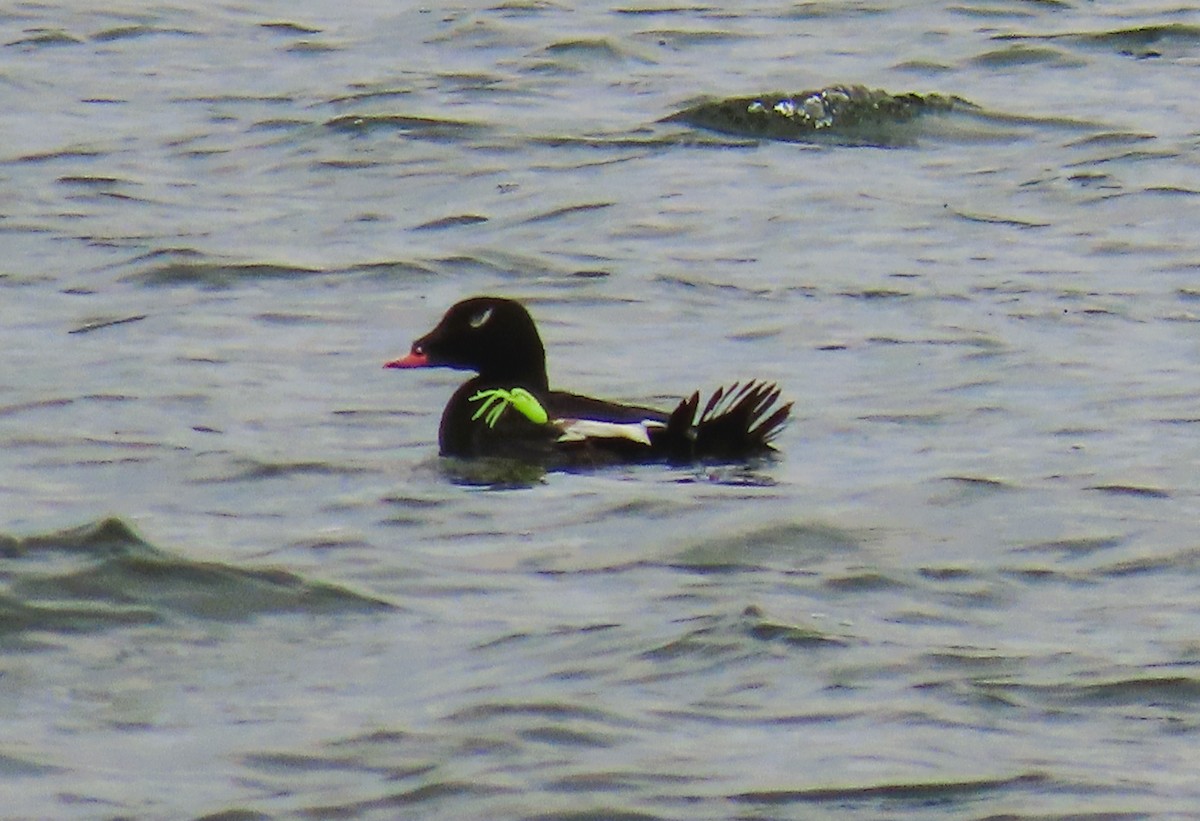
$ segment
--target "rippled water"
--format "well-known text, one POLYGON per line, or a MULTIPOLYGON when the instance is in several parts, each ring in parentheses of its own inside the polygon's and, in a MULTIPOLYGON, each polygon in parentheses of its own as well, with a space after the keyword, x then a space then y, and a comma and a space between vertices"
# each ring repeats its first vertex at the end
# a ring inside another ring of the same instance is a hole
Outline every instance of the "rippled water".
POLYGON ((455 818, 570 819, 1190 817, 1200 803, 1193 762, 1200 725, 1200 444, 1199 122, 1193 101, 1200 54, 1200 6, 1066 2, 709 4, 516 2, 448 8, 317 1, 236 5, 22 3, 0 11, 0 300, 0 573, 0 814, 14 818, 455 818), (381 370, 459 298, 488 291, 525 299, 543 327, 556 385, 650 404, 747 377, 778 380, 797 407, 777 461, 740 468, 635 468, 518 478, 495 486, 436 457, 437 417, 461 374, 381 370), (668 118, 701 100, 798 92, 841 84, 961 98, 973 108, 865 138, 774 142, 701 130, 668 118))

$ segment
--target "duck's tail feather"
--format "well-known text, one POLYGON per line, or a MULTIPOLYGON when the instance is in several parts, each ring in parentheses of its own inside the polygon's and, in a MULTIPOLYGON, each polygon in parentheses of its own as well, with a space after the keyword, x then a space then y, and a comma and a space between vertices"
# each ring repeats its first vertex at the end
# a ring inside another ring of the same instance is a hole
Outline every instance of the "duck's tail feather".
POLYGON ((793 403, 779 405, 780 389, 773 383, 750 381, 743 385, 737 384, 716 389, 699 413, 700 397, 698 391, 680 403, 669 417, 663 438, 668 442, 672 458, 687 461, 699 459, 738 459, 771 451, 771 442, 785 426, 793 403))

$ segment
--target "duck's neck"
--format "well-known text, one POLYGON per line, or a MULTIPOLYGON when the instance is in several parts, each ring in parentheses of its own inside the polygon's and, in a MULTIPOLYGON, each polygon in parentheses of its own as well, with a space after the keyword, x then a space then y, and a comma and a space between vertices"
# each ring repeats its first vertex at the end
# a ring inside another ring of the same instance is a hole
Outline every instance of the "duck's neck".
POLYGON ((492 385, 507 387, 523 387, 527 389, 544 391, 548 390, 548 380, 546 371, 544 347, 535 333, 528 338, 509 342, 503 349, 490 351, 479 364, 479 381, 492 385))
POLYGON ((544 365, 538 368, 493 368, 480 372, 474 381, 481 384, 510 388, 519 387, 537 391, 548 391, 548 380, 544 365))

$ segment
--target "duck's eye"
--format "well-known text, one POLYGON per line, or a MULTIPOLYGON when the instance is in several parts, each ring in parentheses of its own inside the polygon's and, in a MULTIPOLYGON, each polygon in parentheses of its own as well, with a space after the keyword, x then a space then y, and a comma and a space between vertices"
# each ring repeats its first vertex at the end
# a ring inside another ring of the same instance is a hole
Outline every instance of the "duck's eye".
POLYGON ((484 325, 489 320, 493 313, 493 307, 489 306, 475 314, 468 320, 470 327, 478 329, 484 325))
POLYGON ((419 343, 414 343, 411 349, 411 353, 415 355, 423 355, 424 353, 423 347, 419 343))

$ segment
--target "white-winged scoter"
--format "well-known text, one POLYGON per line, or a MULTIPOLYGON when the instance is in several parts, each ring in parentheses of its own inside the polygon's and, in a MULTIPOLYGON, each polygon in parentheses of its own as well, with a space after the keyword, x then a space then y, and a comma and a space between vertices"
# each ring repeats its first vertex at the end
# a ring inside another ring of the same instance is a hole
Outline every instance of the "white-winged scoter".
POLYGON ((772 452, 771 442, 787 421, 792 403, 779 405, 780 390, 772 383, 752 381, 716 390, 700 411, 699 392, 684 400, 671 412, 602 400, 548 388, 544 348, 532 317, 520 303, 509 299, 482 296, 464 300, 451 307, 432 331, 413 342, 410 354, 385 364, 387 368, 444 367, 478 372, 453 394, 442 415, 439 432, 440 453, 452 457, 502 457, 545 463, 574 465, 591 463, 736 461, 772 452))

